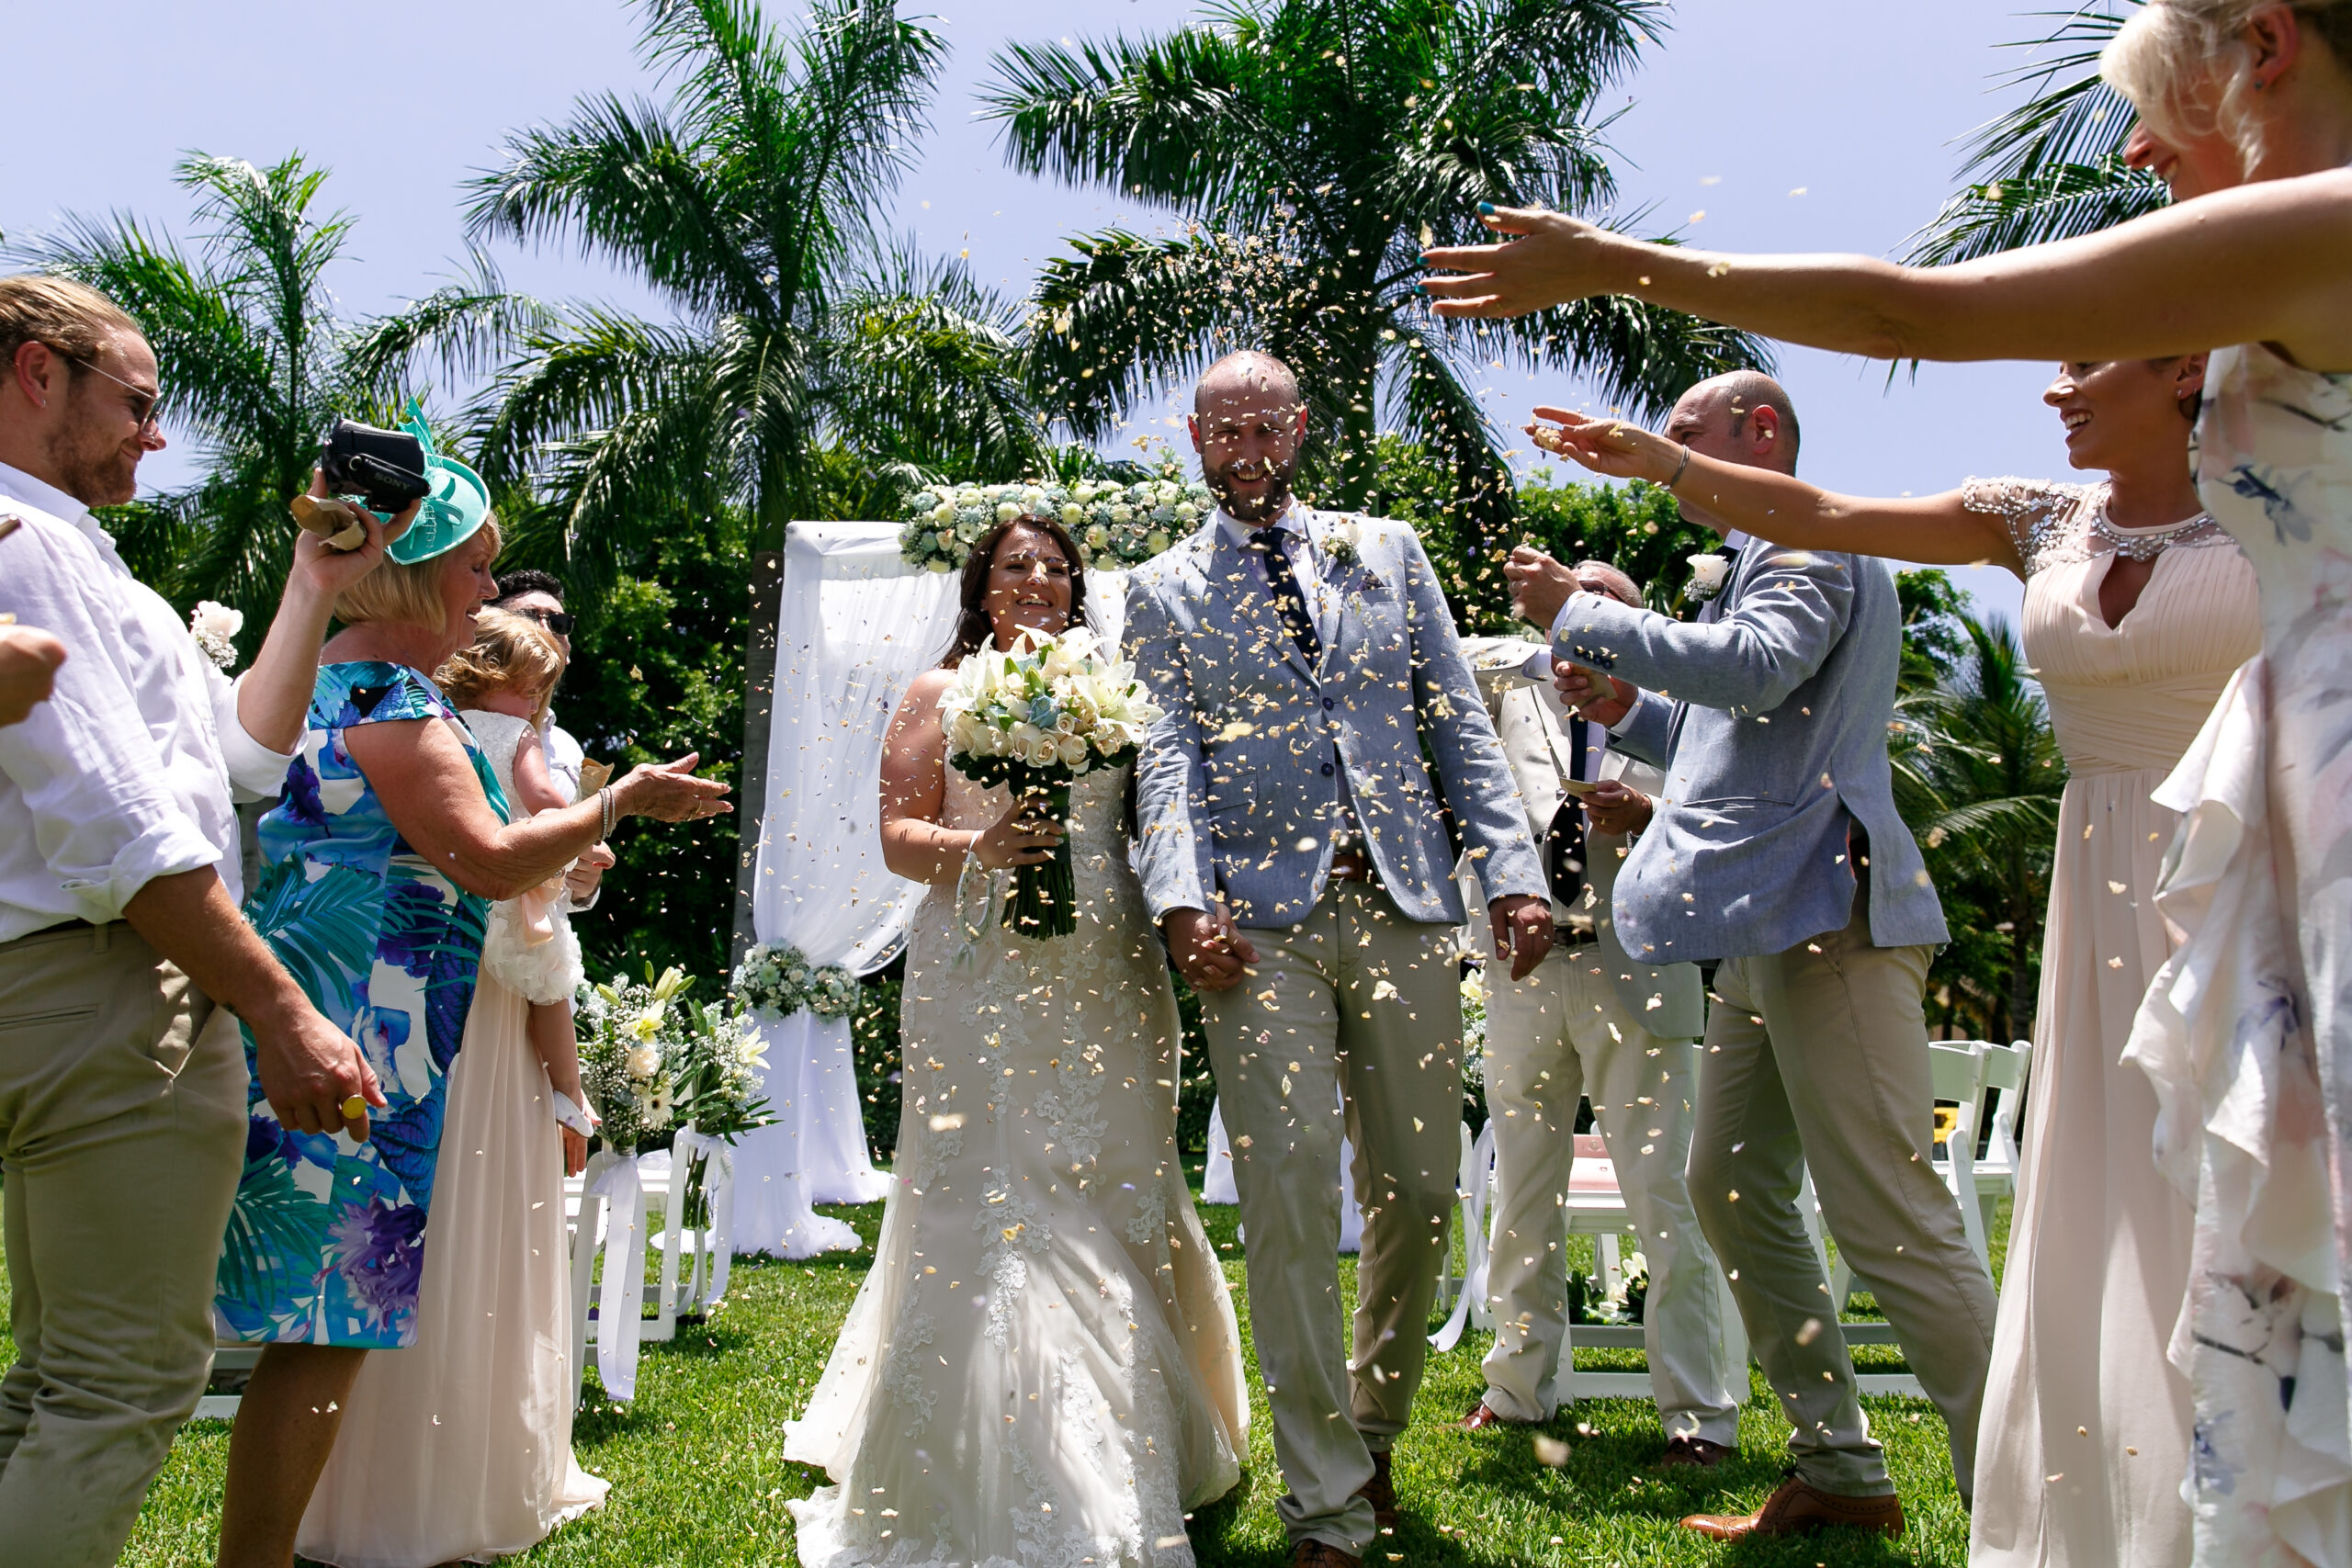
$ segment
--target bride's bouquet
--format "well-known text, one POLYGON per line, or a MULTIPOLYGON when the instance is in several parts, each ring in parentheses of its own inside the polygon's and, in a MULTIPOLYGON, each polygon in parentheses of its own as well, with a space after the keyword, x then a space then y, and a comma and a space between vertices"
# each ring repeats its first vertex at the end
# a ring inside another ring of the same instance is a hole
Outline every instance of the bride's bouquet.
MULTIPOLYGON (((1009 653, 986 648, 961 661, 955 682, 941 700, 941 721, 953 767, 983 785, 1005 784, 1016 797, 1038 799, 1054 819, 1067 824, 1072 782, 1089 773, 1120 766, 1135 758, 1146 733, 1163 711, 1149 701, 1130 663, 1106 658, 1096 637, 1082 626, 1052 637, 1024 630, 1009 653)), ((1075 894, 1069 841, 1065 836, 1047 863, 1018 866, 1003 922, 1023 934, 1059 937, 1075 931, 1075 894)))

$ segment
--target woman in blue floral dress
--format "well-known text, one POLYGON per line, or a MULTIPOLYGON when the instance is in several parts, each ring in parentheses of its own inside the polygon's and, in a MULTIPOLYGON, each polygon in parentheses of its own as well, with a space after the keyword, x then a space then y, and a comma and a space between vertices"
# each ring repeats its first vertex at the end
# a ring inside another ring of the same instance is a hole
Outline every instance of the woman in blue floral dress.
POLYGON ((447 1071, 464 1033, 491 899, 511 897, 564 869, 629 813, 674 820, 722 811, 724 785, 690 775, 695 758, 642 768, 575 807, 507 825, 505 799, 481 751, 427 674, 470 638, 501 542, 480 479, 459 463, 431 457, 435 491, 379 566, 337 602, 343 630, 324 648, 302 748, 260 833, 265 866, 245 912, 317 1007, 357 1043, 379 1089, 357 1134, 310 1134, 280 1124, 256 1087, 250 1099, 246 1165, 219 1267, 216 1317, 224 1338, 266 1346, 246 1391, 232 1443, 219 1559, 225 1568, 283 1568, 364 1354, 413 1343, 447 1071))

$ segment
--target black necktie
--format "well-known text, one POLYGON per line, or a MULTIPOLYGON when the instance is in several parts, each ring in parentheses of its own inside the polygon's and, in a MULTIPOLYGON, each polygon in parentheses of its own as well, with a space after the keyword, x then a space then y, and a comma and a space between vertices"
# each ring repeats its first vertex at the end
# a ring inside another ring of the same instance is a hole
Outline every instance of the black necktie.
MULTIPOLYGON (((1571 793, 1563 798, 1546 831, 1544 860, 1545 876, 1555 898, 1565 908, 1578 909, 1585 890, 1586 824, 1580 798, 1571 793)), ((1571 758, 1570 778, 1581 781, 1586 766, 1588 750, 1583 720, 1571 717, 1566 721, 1571 758)))
POLYGON ((1252 547, 1261 552, 1278 611, 1311 670, 1319 660, 1319 637, 1303 599, 1301 589, 1283 545, 1283 529, 1276 525, 1253 531, 1250 536, 1252 547))
POLYGON ((1580 907, 1586 886, 1584 871, 1586 850, 1585 823, 1580 800, 1572 795, 1562 801, 1547 830, 1544 868, 1554 897, 1561 906, 1573 911, 1580 907))

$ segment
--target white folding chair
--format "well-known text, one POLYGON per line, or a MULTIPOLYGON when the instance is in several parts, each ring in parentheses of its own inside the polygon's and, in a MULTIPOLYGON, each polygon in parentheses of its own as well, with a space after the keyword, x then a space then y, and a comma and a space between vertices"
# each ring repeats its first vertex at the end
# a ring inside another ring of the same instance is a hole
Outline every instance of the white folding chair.
MULTIPOLYGON (((1955 1102, 1956 1115, 1939 1157, 1932 1157, 1932 1168, 1954 1196, 1970 1247, 1988 1269, 1987 1207, 1979 1200, 1973 1155, 1986 1076, 1986 1046, 1982 1042, 1929 1042, 1932 1098, 1955 1102)), ((1843 1314, 1855 1291, 1855 1275, 1841 1250, 1833 1268, 1828 1262, 1818 1201, 1807 1170, 1798 1197, 1800 1213, 1829 1280, 1829 1306, 1832 1314, 1843 1314)), ((1907 1373, 1858 1373, 1857 1381, 1862 1393, 1925 1396, 1915 1376, 1907 1373)), ((1895 1343, 1893 1326, 1882 1321, 1840 1324, 1841 1334, 1849 1345, 1895 1343)))
MULTIPOLYGON (((1596 1259, 1604 1296, 1622 1300, 1624 1291, 1620 1239, 1634 1224, 1603 1136, 1598 1132, 1577 1134, 1566 1203, 1568 1235, 1589 1235, 1595 1238, 1596 1259)), ((1640 1324, 1569 1324, 1561 1349, 1562 1393, 1566 1400, 1600 1397, 1654 1398, 1654 1388, 1648 1372, 1577 1371, 1574 1363, 1577 1348, 1645 1348, 1645 1329, 1640 1324)), ((1725 1276, 1718 1265, 1713 1281, 1722 1300, 1727 1364, 1744 1369, 1748 1359, 1749 1345, 1725 1276)))
POLYGON ((1998 1199, 2015 1194, 2022 1174, 2022 1159, 2016 1122, 2030 1073, 2031 1042, 2020 1039, 2007 1046, 1984 1044, 1985 1094, 1980 1124, 1984 1129, 1984 1151, 1976 1157, 1973 1170, 1985 1232, 1989 1237, 1998 1199))

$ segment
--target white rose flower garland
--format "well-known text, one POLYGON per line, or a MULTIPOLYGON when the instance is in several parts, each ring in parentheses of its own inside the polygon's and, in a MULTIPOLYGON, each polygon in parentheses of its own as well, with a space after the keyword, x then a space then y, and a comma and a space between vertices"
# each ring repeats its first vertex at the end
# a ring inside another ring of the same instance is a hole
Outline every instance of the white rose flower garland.
POLYGON ((900 528, 901 555, 912 564, 941 574, 962 570, 976 541, 1000 524, 1023 516, 1049 516, 1060 522, 1079 547, 1084 567, 1116 570, 1136 566, 1163 552, 1215 509, 1215 500, 1204 483, 1182 480, 1172 470, 1159 479, 1131 484, 1110 479, 928 487, 914 492, 900 528))

